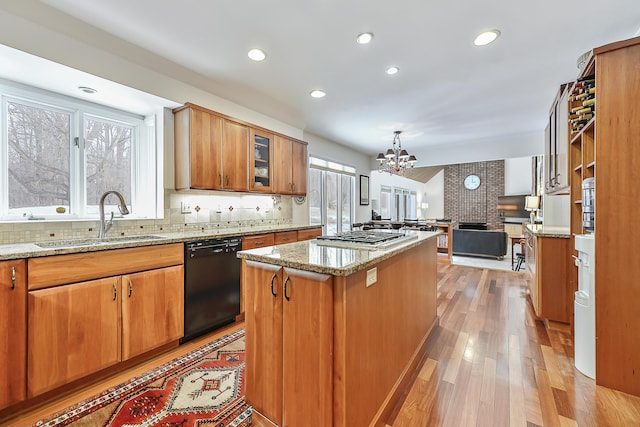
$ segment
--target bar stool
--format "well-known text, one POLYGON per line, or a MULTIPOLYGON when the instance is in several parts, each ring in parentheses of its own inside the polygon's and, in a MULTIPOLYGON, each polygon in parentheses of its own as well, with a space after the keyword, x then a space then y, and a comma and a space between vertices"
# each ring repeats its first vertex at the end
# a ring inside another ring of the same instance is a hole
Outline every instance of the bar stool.
POLYGON ((523 238, 519 240, 520 247, 522 252, 516 254, 517 259, 514 271, 520 271, 525 261, 524 248, 525 243, 526 245, 526 240, 523 238))

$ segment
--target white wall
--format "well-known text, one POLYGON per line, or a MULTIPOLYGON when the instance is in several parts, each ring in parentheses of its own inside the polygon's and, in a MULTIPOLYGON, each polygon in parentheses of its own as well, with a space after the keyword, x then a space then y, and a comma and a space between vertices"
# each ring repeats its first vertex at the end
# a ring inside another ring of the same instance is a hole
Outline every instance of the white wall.
POLYGON ((441 170, 425 184, 426 201, 428 204, 428 209, 422 212, 422 217, 430 219, 444 218, 444 169, 441 170))
POLYGON ((532 188, 532 173, 531 169, 532 163, 532 156, 524 157, 505 159, 504 176, 505 174, 505 190, 504 195, 514 195, 531 194, 532 188))

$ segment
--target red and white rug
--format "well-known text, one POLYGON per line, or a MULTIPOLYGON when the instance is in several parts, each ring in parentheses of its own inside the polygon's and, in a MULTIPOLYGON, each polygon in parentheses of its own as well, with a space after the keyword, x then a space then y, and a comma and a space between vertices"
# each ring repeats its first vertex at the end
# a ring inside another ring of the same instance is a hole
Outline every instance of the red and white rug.
POLYGON ((244 397, 244 378, 245 356, 244 330, 242 329, 208 344, 104 392, 34 424, 38 427, 69 426, 112 426, 213 427, 243 427, 251 425, 251 407, 246 404, 244 397))

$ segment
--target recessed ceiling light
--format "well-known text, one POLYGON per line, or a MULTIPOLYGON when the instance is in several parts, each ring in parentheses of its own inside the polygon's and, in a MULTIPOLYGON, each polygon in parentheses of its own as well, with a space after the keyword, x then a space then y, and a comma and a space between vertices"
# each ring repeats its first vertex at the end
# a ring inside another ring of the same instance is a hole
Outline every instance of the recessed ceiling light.
POLYGON ((475 38, 474 43, 477 46, 483 46, 488 44, 496 40, 500 35, 501 34, 499 30, 495 29, 487 31, 486 31, 480 34, 475 38))
POLYGON ((256 61, 263 61, 266 57, 266 56, 265 52, 260 49, 255 48, 250 50, 249 50, 247 55, 251 60, 256 61))
POLYGON ((78 86, 78 89, 85 93, 92 94, 97 93, 97 90, 93 88, 84 86, 78 86))
POLYGON ((325 96, 326 96, 326 92, 322 90, 314 90, 310 92, 310 96, 316 98, 321 98, 325 96))
POLYGON ((357 37, 357 43, 362 44, 367 44, 371 42, 373 38, 373 33, 367 32, 365 33, 359 34, 357 37))
POLYGON ((399 72, 399 68, 394 66, 387 68, 386 73, 389 75, 393 75, 398 73, 399 72))

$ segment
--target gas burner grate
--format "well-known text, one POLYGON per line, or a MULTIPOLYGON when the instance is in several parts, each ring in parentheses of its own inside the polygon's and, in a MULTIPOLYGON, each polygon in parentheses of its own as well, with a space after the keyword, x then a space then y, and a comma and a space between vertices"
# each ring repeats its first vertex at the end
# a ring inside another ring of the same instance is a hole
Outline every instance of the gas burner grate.
POLYGON ((368 244, 377 244, 399 238, 404 236, 404 233, 392 232, 359 231, 354 231, 341 233, 331 236, 319 236, 318 240, 327 240, 344 242, 348 242, 368 244))

